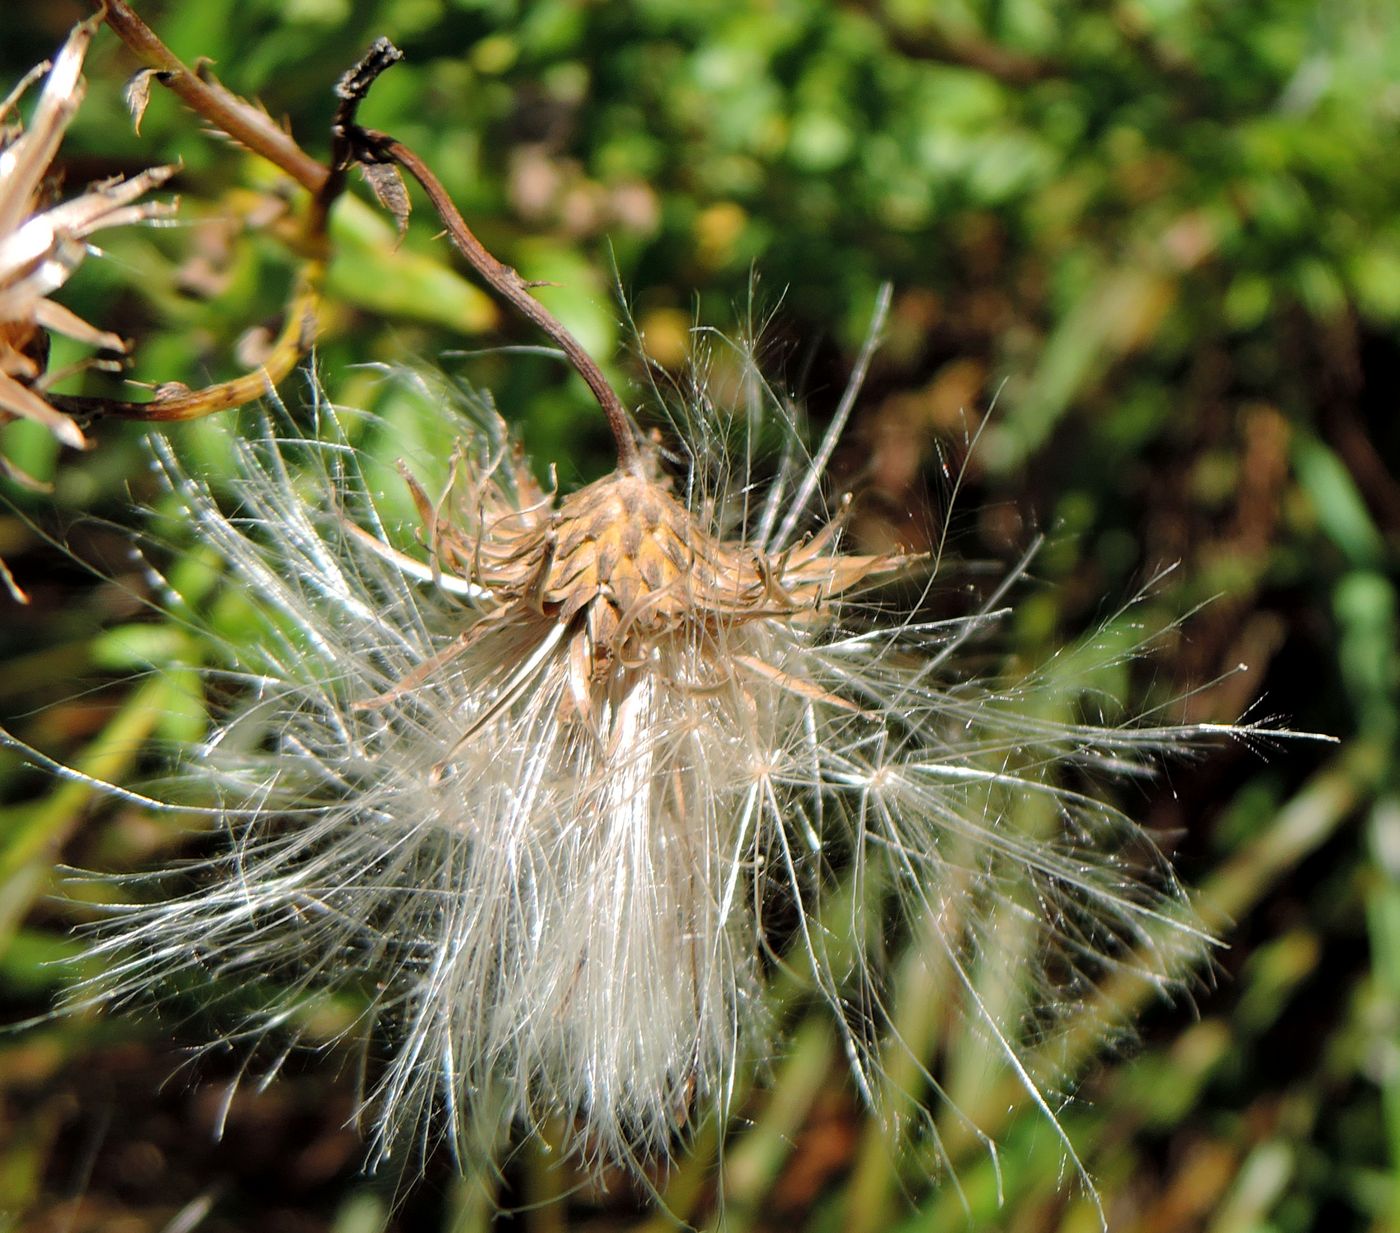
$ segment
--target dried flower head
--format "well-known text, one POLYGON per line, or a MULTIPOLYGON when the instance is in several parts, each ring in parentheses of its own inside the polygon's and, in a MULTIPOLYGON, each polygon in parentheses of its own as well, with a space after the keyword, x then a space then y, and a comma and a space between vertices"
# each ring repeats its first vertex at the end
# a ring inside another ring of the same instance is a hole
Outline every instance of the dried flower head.
MULTIPOLYGON (((199 862, 159 876, 99 928, 95 948, 109 963, 94 996, 141 1002, 193 983, 239 1008, 235 1039, 294 1036, 327 996, 358 1006, 353 1033, 370 1051, 363 1111, 380 1162, 407 1142, 446 1139, 464 1162, 489 1156, 505 1127, 544 1128, 587 1161, 641 1162, 669 1152, 702 1115, 724 1117, 771 1031, 761 994, 776 965, 793 960, 832 1009, 860 1089, 877 1104, 880 1044, 890 1031, 879 940, 902 928, 1063 1140, 1051 1109, 1020 1059, 1056 1005, 1080 999, 1109 971, 1128 964, 1168 986, 1205 936, 1151 839, 1089 782, 1144 771, 1161 753, 1239 729, 1098 723, 1059 704, 1083 692, 1048 669, 1001 682, 964 669, 960 652, 1000 622, 1004 588, 970 616, 927 620, 891 607, 880 586, 932 570, 924 557, 844 552, 841 503, 832 518, 815 514, 831 440, 810 458, 780 400, 770 405, 786 447, 766 480, 725 447, 737 423, 698 389, 673 425, 684 467, 669 481, 656 450, 566 497, 542 487, 495 412, 479 404, 454 422, 460 443, 437 487, 401 468, 418 532, 407 541, 336 411, 321 403, 315 432, 265 431, 234 444, 239 473, 228 509, 158 441, 161 468, 262 629, 213 679, 232 701, 187 771, 217 793, 218 848, 199 862), (1044 997, 1031 1021, 986 996, 982 978, 1014 933, 1044 997)), ((759 422, 739 416, 740 459, 752 458, 759 422)), ((198 606, 170 596, 181 621, 197 621, 198 606)))
POLYGON ((62 443, 82 449, 87 442, 76 424, 45 397, 48 330, 95 348, 124 353, 128 344, 118 335, 93 326, 48 297, 68 279, 88 251, 88 239, 99 230, 148 219, 167 210, 163 204, 138 202, 146 192, 168 179, 174 168, 155 168, 127 179, 115 179, 92 185, 77 197, 55 204, 46 177, 64 134, 83 97, 82 64, 99 19, 75 26, 53 64, 36 67, 0 105, 0 423, 20 416, 44 424, 62 443), (49 71, 27 127, 20 124, 16 113, 24 91, 45 68, 49 71))

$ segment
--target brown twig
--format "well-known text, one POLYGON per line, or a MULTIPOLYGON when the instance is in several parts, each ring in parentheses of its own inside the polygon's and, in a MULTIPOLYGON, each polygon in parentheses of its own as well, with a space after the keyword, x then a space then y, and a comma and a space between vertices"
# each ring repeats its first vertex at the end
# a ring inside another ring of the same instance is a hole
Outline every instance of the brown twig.
POLYGON ((1063 65, 1052 59, 1035 57, 982 38, 970 32, 955 33, 929 23, 912 29, 902 27, 882 18, 881 23, 892 47, 912 59, 925 60, 973 69, 1012 87, 1026 87, 1042 81, 1063 77, 1066 71, 1063 65))
POLYGON ((287 311, 283 327, 264 364, 235 378, 198 389, 175 385, 159 388, 151 401, 139 403, 83 396, 49 394, 50 402, 82 424, 110 416, 156 422, 189 420, 237 407, 274 393, 275 387, 291 373, 313 344, 316 328, 317 285, 321 273, 319 263, 311 263, 302 272, 287 311))
MULTIPOLYGON (((224 88, 209 74, 189 71, 123 0, 106 0, 102 11, 108 25, 161 81, 210 124, 288 173, 314 195, 307 236, 314 241, 323 240, 329 208, 344 186, 345 172, 353 165, 402 167, 421 185, 446 226, 448 235, 470 265, 503 298, 558 345, 602 407, 616 443, 619 468, 631 471, 640 469, 640 456, 627 412, 597 364, 559 320, 530 294, 529 285, 517 272, 491 255, 474 235, 436 176, 415 153, 390 136, 359 127, 355 119, 358 107, 379 75, 403 56, 387 39, 379 38, 362 60, 343 75, 335 90, 341 100, 334 123, 332 159, 329 168, 309 156, 263 112, 224 88)), ((268 380, 278 380, 290 349, 310 340, 305 318, 293 308, 275 352, 279 362, 221 385, 144 404, 105 403, 106 413, 150 419, 188 418, 236 404, 241 395, 260 396, 268 380)), ((376 178, 372 182, 382 201, 395 190, 376 178)), ((69 400, 86 404, 87 415, 100 414, 96 400, 69 400)), ((407 210, 404 197, 400 225, 407 210)))
POLYGON ((319 195, 331 173, 328 168, 302 150, 293 138, 275 124, 267 114, 223 87, 207 70, 190 71, 123 0, 103 0, 99 5, 107 25, 166 87, 213 126, 278 167, 311 192, 319 195))
POLYGON ((630 420, 620 400, 592 357, 554 315, 530 294, 529 285, 515 269, 497 260, 472 232, 436 175, 413 151, 389 135, 357 126, 355 118, 358 107, 379 75, 403 57, 388 39, 380 38, 356 67, 343 76, 336 90, 342 100, 333 129, 337 146, 333 177, 356 161, 369 167, 386 164, 400 166, 420 184, 439 215, 452 242, 469 264, 501 297, 559 346, 601 406, 616 444, 619 470, 640 471, 640 456, 630 420))
POLYGON ((471 232, 441 183, 416 154, 399 142, 382 134, 365 132, 381 151, 404 169, 422 186, 446 227, 449 237, 468 262, 499 294, 558 345, 590 389, 603 411, 616 444, 619 469, 639 473, 640 456, 629 416, 597 364, 559 320, 528 292, 529 285, 516 270, 494 258, 471 232))
MULTIPOLYGON (((329 172, 326 181, 316 193, 313 206, 313 226, 318 219, 322 226, 331 205, 344 189, 346 173, 356 162, 354 134, 357 130, 355 119, 359 104, 363 100, 374 80, 387 68, 402 59, 403 53, 386 38, 380 37, 364 56, 341 76, 334 90, 340 100, 332 125, 332 146, 329 172)), ((399 222, 401 230, 406 219, 407 206, 405 202, 399 222)))
POLYGON ((314 343, 317 317, 317 289, 324 271, 327 213, 344 180, 304 151, 260 109, 226 89, 203 68, 191 72, 123 0, 101 0, 98 15, 159 80, 208 123, 238 143, 276 165, 313 194, 314 204, 301 243, 310 256, 302 267, 286 311, 283 328, 264 364, 233 379, 197 389, 174 385, 159 388, 151 401, 143 403, 73 396, 49 396, 54 405, 85 422, 108 416, 151 421, 187 420, 233 408, 268 395, 293 370, 314 343))

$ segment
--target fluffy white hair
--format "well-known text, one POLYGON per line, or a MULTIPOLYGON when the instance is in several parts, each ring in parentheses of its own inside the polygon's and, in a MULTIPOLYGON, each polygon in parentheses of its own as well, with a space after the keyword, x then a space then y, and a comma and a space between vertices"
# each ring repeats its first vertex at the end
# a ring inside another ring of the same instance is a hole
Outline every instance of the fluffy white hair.
MULTIPOLYGON (((351 1034, 368 1045, 363 1111, 375 1161, 446 1138, 463 1163, 491 1157, 506 1126, 549 1132, 586 1162, 642 1163, 670 1152, 702 1117, 724 1118, 767 1046, 764 992, 777 964, 796 966, 830 1007, 859 1087, 876 1104, 880 1037, 890 1031, 881 954, 888 939, 917 937, 949 1003, 960 1004, 1074 1154, 1021 1054, 1055 1003, 1080 998, 1118 964, 1130 963, 1166 986, 1207 939, 1151 838, 1091 783, 1144 772, 1164 753, 1242 730, 1075 718, 1083 678, 1105 659, 1138 653, 1119 640, 1010 680, 981 679, 961 666, 967 645, 996 631, 1014 574, 973 614, 934 621, 900 609, 934 566, 921 558, 844 554, 839 520, 820 516, 825 465, 854 395, 854 384, 829 437, 810 455, 783 400, 758 394, 736 413, 712 405, 701 382, 672 417, 673 488, 653 457, 647 475, 608 477, 566 498, 541 490, 500 418, 409 375, 460 442, 444 483, 430 494, 423 470, 443 475, 442 459, 408 460, 399 480, 352 443, 374 427, 318 400, 309 431, 268 413, 257 433, 231 442, 237 473, 219 496, 155 436, 159 471, 258 626, 209 677, 222 701, 208 739, 186 754, 180 776, 214 804, 213 851, 179 869, 135 879, 92 940, 106 968, 82 997, 146 1003, 175 987, 237 1008, 226 1039, 291 1041, 319 998, 342 995, 359 1008, 351 1034), (1028 1017, 977 977, 1000 951, 1033 957, 1044 1006, 1028 1017), (655 518, 612 498, 635 480, 655 518), (776 437, 780 448, 760 476, 755 442, 776 437)), ((199 606, 171 596, 171 611, 200 628, 199 606)))

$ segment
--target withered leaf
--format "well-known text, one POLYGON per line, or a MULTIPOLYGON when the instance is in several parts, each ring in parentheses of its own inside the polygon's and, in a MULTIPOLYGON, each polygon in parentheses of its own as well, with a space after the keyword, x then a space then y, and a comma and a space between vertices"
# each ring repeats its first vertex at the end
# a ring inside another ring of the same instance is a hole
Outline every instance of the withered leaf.
POLYGON ((173 380, 155 385, 153 392, 153 401, 158 404, 175 400, 187 396, 193 392, 190 386, 182 382, 173 380))
POLYGON ((391 163, 367 163, 360 166, 379 203, 393 214, 398 228, 398 238, 401 242, 406 232, 411 209, 410 199, 397 166, 391 163))
POLYGON ((123 100, 132 116, 134 131, 139 135, 141 122, 149 102, 152 83, 159 75, 158 70, 147 68, 139 71, 128 81, 123 91, 123 100))

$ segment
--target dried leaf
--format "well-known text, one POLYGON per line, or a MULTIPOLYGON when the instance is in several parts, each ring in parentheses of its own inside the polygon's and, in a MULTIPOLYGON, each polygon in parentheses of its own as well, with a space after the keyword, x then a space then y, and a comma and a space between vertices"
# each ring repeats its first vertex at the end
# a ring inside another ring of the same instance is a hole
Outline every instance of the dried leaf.
POLYGON ((160 76, 158 70, 146 68, 138 72, 128 81, 123 91, 123 99, 132 116, 134 131, 139 135, 141 123, 149 101, 152 82, 160 76))
POLYGON ((155 386, 153 392, 153 401, 157 404, 168 402, 185 397, 193 392, 190 386, 180 381, 167 381, 155 386))
POLYGON ((390 163, 369 163, 361 165, 364 175, 380 204, 394 215, 400 243, 406 234, 411 207, 410 200, 397 166, 390 163))

